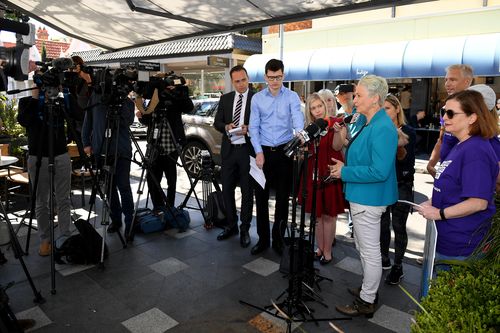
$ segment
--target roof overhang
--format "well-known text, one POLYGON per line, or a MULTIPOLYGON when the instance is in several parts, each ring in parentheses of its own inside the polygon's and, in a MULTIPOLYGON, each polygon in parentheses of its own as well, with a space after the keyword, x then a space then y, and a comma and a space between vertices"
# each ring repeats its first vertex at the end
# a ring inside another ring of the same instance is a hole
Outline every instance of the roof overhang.
MULTIPOLYGON (((443 77, 447 66, 454 64, 467 64, 473 67, 475 76, 500 76, 500 33, 490 34, 404 41, 366 45, 350 46, 284 53, 285 77, 286 81, 304 81, 311 80, 315 81, 332 80, 357 80, 367 74, 373 74, 388 78, 412 78, 443 77)), ((264 82, 264 73, 265 63, 272 58, 277 58, 278 54, 257 54, 249 57, 244 65, 252 82, 264 82)))
POLYGON ((49 0, 17 0, 1 1, 13 9, 17 9, 29 16, 67 35, 109 50, 116 50, 199 36, 251 29, 277 24, 380 8, 404 5, 433 0, 295 0, 291 1, 275 0, 175 0, 67 0, 63 1, 49 0))

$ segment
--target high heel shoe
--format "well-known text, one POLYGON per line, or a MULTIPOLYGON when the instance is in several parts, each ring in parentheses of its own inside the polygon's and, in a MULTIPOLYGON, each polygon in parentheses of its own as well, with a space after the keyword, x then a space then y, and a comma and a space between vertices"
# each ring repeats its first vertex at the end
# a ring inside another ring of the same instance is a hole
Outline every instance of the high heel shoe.
POLYGON ((326 259, 324 255, 319 259, 319 261, 321 265, 325 265, 330 263, 332 261, 333 257, 329 259, 326 259))
POLYGON ((321 251, 317 250, 314 253, 314 260, 319 260, 323 257, 323 253, 321 251))

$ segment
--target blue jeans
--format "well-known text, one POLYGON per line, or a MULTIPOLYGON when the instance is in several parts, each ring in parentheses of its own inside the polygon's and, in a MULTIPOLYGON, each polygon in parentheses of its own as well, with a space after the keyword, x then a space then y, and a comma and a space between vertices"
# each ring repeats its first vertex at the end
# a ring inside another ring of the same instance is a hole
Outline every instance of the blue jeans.
MULTIPOLYGON (((449 256, 441 254, 437 252, 436 251, 435 258, 435 262, 442 260, 456 260, 463 261, 467 259, 469 257, 465 256, 449 256)), ((434 270, 436 274, 437 274, 442 271, 450 271, 452 266, 451 266, 447 264, 435 264, 434 266, 434 270)))
POLYGON ((130 226, 132 223, 134 208, 133 197, 130 184, 130 170, 131 160, 123 158, 118 158, 111 188, 110 216, 112 222, 121 225, 121 217, 123 212, 125 217, 124 221, 126 226, 130 226), (120 194, 118 198, 118 190, 120 194))

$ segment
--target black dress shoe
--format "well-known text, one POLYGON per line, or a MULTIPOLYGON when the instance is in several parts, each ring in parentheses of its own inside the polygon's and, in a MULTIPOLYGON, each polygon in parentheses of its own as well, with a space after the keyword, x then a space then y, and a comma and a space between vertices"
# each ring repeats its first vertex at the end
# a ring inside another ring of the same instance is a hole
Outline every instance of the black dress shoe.
POLYGON ((240 244, 242 248, 246 248, 250 245, 251 241, 251 239, 248 231, 241 231, 240 234, 240 244))
POLYGON ((283 245, 282 243, 277 241, 273 241, 272 246, 273 250, 279 255, 282 256, 283 252, 283 245))
POLYGON ((108 233, 114 233, 120 230, 121 226, 121 223, 116 223, 112 222, 109 226, 107 230, 108 233))
POLYGON ((238 233, 238 229, 237 227, 235 228, 226 228, 217 236, 217 240, 219 240, 219 241, 227 239, 234 235, 237 235, 238 233))
POLYGON ((256 255, 264 251, 269 248, 269 245, 265 245, 260 243, 257 243, 253 248, 252 246, 251 253, 252 255, 256 255))

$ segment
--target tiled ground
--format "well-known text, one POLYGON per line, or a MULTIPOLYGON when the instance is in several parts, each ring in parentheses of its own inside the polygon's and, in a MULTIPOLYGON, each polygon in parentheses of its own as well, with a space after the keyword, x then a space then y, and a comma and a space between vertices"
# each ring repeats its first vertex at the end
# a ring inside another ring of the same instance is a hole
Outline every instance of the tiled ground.
MULTIPOLYGON (((278 270, 280 257, 270 249, 261 256, 250 256, 250 248, 242 249, 237 236, 222 242, 216 240, 219 229, 205 230, 200 212, 191 210, 192 228, 182 235, 174 231, 137 236, 133 244, 123 249, 116 235, 106 237, 111 254, 104 264, 104 269, 95 266, 77 267, 72 266, 60 267, 56 277, 56 294, 52 296, 49 259, 39 257, 36 253, 38 242, 36 234, 31 243, 30 254, 24 258, 35 284, 47 301, 42 305, 33 304, 33 295, 18 260, 14 259, 11 251, 6 251, 9 262, 0 267, 0 285, 14 280, 16 285, 8 290, 12 308, 19 318, 35 318, 38 322, 32 332, 191 332, 285 332, 286 323, 238 301, 242 300, 260 307, 285 300, 286 296, 275 300, 288 286, 288 282, 278 270)), ((352 298, 345 289, 361 284, 360 265, 353 243, 340 235, 334 251, 334 261, 328 266, 320 267, 320 274, 333 280, 320 282, 320 295, 328 307, 315 303, 307 303, 316 318, 334 318, 343 317, 333 309, 336 304, 350 303, 352 298)), ((372 319, 334 320, 334 324, 346 332, 409 332, 411 313, 417 308, 400 288, 381 284, 379 309, 372 319)), ((407 263, 405 267, 406 276, 402 284, 414 297, 418 296, 420 268, 407 263)), ((310 322, 302 323, 296 332, 334 332, 326 320, 316 323, 310 322)), ((254 222, 251 231, 253 245, 257 239, 254 222)), ((79 207, 79 197, 75 196, 73 201, 79 207)), ((79 209, 78 214, 83 215, 87 211, 79 209)), ((20 240, 23 245, 26 237, 22 236, 20 240)), ((177 201, 183 200, 179 193, 177 201)))

